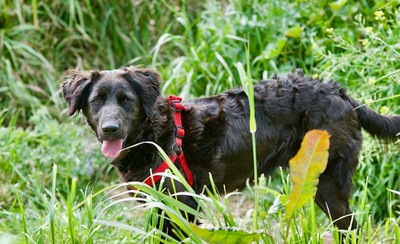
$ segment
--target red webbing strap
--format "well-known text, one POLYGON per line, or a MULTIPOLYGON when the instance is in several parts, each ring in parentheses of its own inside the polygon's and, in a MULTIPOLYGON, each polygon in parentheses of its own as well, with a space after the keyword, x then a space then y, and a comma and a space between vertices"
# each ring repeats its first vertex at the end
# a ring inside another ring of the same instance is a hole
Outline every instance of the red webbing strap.
MULTIPOLYGON (((175 141, 177 147, 181 150, 182 144, 182 140, 185 134, 184 128, 182 126, 181 111, 186 111, 186 109, 182 103, 181 104, 182 98, 175 96, 169 96, 169 105, 173 108, 174 112, 174 118, 176 130, 175 141)), ((181 166, 186 176, 186 179, 191 187, 193 184, 193 176, 187 164, 183 151, 181 151, 179 155, 174 154, 169 156, 169 157, 173 164, 177 160, 181 166)), ((162 175, 157 173, 164 172, 171 167, 165 162, 164 162, 143 182, 150 186, 157 182, 161 179, 162 175)))
POLYGON ((186 179, 189 185, 192 186, 193 184, 193 177, 192 173, 187 164, 186 159, 184 155, 184 154, 183 150, 179 156, 178 155, 178 160, 186 176, 186 179))
MULTIPOLYGON (((162 176, 161 174, 157 174, 157 173, 161 173, 167 171, 165 170, 169 169, 169 165, 165 162, 163 162, 160 166, 156 168, 156 170, 142 183, 148 184, 146 185, 152 186, 152 185, 160 180, 162 176)), ((169 157, 173 164, 177 157, 178 156, 174 155, 169 157)))
POLYGON ((178 146, 180 150, 182 146, 182 140, 184 136, 185 132, 182 126, 181 111, 186 111, 186 109, 182 103, 181 104, 182 99, 181 97, 173 96, 169 96, 169 103, 175 112, 174 113, 174 118, 176 129, 176 146, 178 146))

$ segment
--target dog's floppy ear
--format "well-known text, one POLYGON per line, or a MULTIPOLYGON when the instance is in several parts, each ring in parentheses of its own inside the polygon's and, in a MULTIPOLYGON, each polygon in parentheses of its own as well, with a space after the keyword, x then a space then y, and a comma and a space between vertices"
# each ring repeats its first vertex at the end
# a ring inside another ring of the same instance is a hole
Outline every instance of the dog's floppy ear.
POLYGON ((92 79, 98 72, 94 72, 71 70, 65 72, 66 76, 66 80, 64 81, 60 87, 62 95, 68 104, 68 110, 67 112, 70 117, 77 111, 81 110, 85 104, 85 100, 88 95, 88 89, 92 79))
POLYGON ((159 74, 155 70, 149 69, 140 69, 134 66, 130 66, 123 69, 127 72, 123 77, 132 84, 141 101, 141 106, 147 117, 152 117, 153 113, 153 108, 155 103, 157 99, 160 95, 160 87, 161 79, 159 74))

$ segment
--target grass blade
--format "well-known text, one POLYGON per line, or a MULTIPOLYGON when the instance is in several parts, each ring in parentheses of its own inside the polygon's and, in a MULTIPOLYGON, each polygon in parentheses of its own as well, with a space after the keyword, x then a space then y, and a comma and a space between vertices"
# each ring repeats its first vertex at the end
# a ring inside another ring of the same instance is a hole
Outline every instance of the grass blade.
POLYGON ((50 214, 49 212, 50 230, 51 241, 53 244, 56 243, 56 231, 55 218, 56 198, 56 188, 57 168, 57 164, 54 164, 53 166, 52 179, 52 184, 51 199, 49 208, 50 214))
POLYGON ((23 234, 25 239, 25 243, 29 244, 29 240, 27 236, 28 234, 27 222, 26 218, 25 211, 24 207, 19 195, 19 191, 17 190, 16 192, 18 204, 19 204, 19 210, 21 215, 23 227, 24 232, 23 234))
POLYGON ((76 178, 72 178, 71 186, 71 190, 69 196, 67 207, 68 211, 68 215, 69 227, 71 238, 70 237, 71 243, 75 244, 75 232, 74 227, 75 219, 73 213, 73 205, 76 193, 76 184, 77 182, 76 178))

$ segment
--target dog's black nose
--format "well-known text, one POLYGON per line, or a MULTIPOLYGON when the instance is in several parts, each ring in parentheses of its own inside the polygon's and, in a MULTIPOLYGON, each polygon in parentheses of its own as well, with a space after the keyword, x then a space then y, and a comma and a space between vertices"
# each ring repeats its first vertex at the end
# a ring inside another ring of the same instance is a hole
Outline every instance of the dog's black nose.
POLYGON ((115 134, 119 131, 119 125, 117 123, 109 122, 105 122, 102 126, 101 128, 104 134, 104 135, 109 136, 115 134))

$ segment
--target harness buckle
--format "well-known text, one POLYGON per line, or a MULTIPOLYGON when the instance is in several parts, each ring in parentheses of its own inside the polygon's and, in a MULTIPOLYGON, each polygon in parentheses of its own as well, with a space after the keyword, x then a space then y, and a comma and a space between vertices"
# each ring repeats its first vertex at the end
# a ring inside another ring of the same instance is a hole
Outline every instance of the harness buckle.
POLYGON ((171 106, 174 111, 179 112, 183 111, 183 107, 184 107, 180 100, 171 100, 170 103, 171 101, 171 106))

